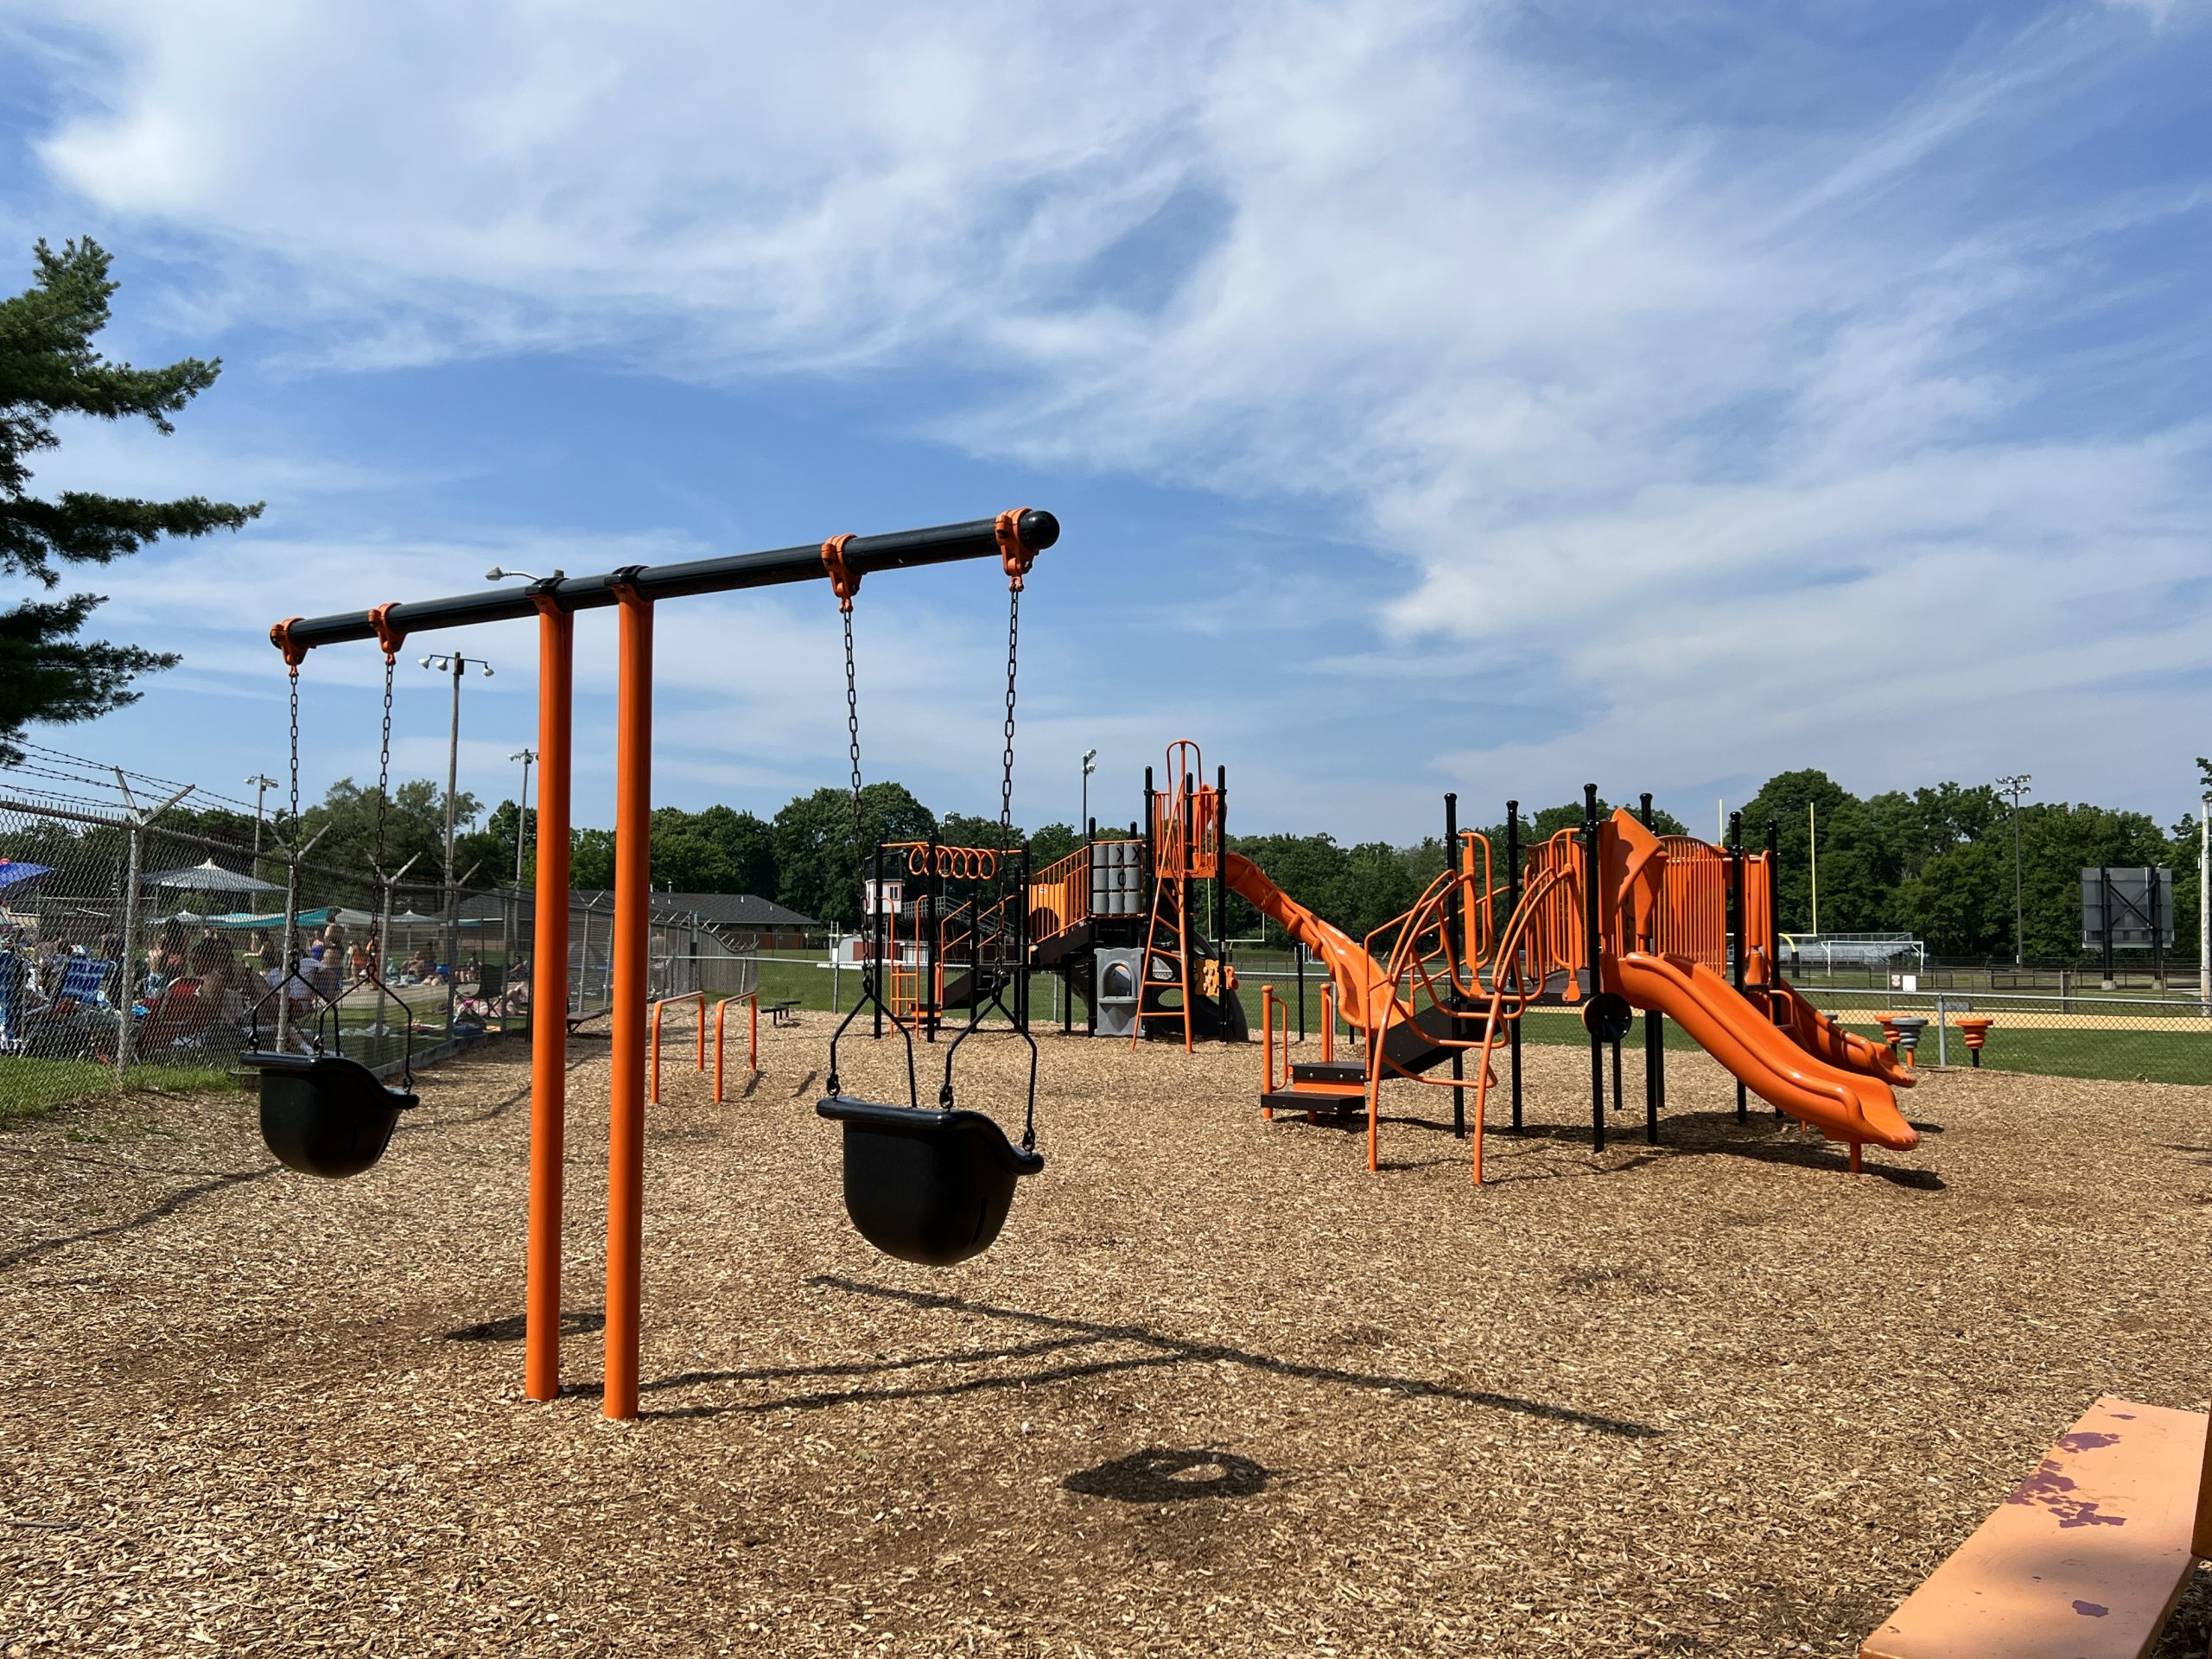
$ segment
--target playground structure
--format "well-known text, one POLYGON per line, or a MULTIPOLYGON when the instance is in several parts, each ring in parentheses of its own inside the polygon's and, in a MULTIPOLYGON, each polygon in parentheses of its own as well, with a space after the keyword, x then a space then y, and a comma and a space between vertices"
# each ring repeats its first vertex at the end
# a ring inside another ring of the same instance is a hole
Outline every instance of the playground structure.
POLYGON ((1098 837, 1095 820, 1085 826, 1086 846, 1043 870, 1029 887, 1030 965, 1063 977, 1065 1029, 1078 999, 1086 1006, 1086 1029, 1092 1036, 1179 1041, 1187 1053, 1198 1040, 1247 1041, 1249 1033, 1233 971, 1222 948, 1230 862, 1224 840, 1228 792, 1225 767, 1207 783, 1198 744, 1180 739, 1167 750, 1165 789, 1156 787, 1154 769, 1146 768, 1141 814, 1127 837, 1098 837))
MULTIPOLYGON (((638 1415, 645 1120, 647 1088, 652 651, 654 608, 660 601, 812 580, 827 580, 844 612, 848 694, 853 696, 852 598, 871 572, 982 558, 996 558, 1007 574, 1015 620, 1022 578, 1038 553, 1056 543, 1060 527, 1051 513, 1024 507, 987 519, 872 537, 839 535, 822 543, 571 578, 559 573, 508 588, 276 623, 269 633, 291 678, 293 822, 298 822, 298 677, 313 649, 374 639, 384 652, 388 710, 392 664, 410 633, 537 616, 540 639, 538 847, 533 1003, 541 1009, 569 1007, 569 814, 575 613, 611 607, 618 611, 617 731, 610 1116, 603 1414, 621 1421, 638 1415)), ((412 1092, 388 1090, 366 1067, 342 1054, 342 1027, 333 1026, 330 1052, 316 1033, 309 1056, 288 1052, 288 999, 278 998, 276 1046, 243 1057, 261 1074, 264 1138, 291 1167, 334 1178, 359 1173, 381 1158, 399 1111, 417 1103, 412 1092)), ((543 1401, 559 1393, 560 1291, 567 1025, 549 1018, 533 1024, 524 1393, 543 1401)), ((849 1161, 857 1137, 847 1124, 847 1200, 868 1184, 849 1161)), ((859 779, 857 713, 853 715, 855 790, 859 779)), ((1013 690, 1007 697, 1010 791, 1013 690)), ((941 1116, 990 1123, 981 1113, 967 1112, 941 1116)))
MULTIPOLYGON (((1893 1090, 1914 1079, 1885 1047, 1843 1029, 1792 988, 1776 967, 1772 853, 1747 854, 1740 842, 1722 849, 1687 836, 1661 836, 1624 809, 1600 819, 1594 785, 1586 791, 1585 823, 1554 834, 1522 860, 1510 847, 1506 882, 1494 880, 1487 842, 1471 831, 1457 836, 1455 867, 1436 879, 1409 912, 1372 934, 1356 958, 1341 938, 1332 962, 1351 962, 1369 982, 1357 1020, 1366 1046, 1370 1169, 1376 1166, 1380 1085, 1389 1075, 1415 1075, 1390 1055, 1390 1031, 1417 1021, 1435 1043, 1477 1052, 1473 1178, 1482 1179, 1482 1140, 1493 1056, 1503 1039, 1509 1049, 1516 1128, 1521 1122, 1519 1027, 1533 1007, 1579 1006, 1590 1036, 1592 1144, 1602 1150, 1606 1135, 1606 1048, 1612 1049, 1613 1107, 1619 1108, 1619 1047, 1639 1010, 1647 1015, 1646 1139, 1656 1144, 1664 1102, 1664 1020, 1670 1018, 1737 1080, 1739 1118, 1750 1093, 1847 1149, 1852 1170, 1859 1170, 1866 1144, 1910 1151, 1919 1137, 1897 1109, 1893 1090)), ((1510 804, 1508 822, 1517 836, 1517 804, 1510 804)))

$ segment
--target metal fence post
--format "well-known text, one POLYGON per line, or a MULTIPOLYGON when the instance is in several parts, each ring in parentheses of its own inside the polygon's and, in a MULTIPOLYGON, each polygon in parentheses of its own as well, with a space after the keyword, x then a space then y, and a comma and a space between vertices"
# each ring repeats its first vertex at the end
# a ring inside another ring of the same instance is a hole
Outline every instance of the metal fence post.
POLYGON ((1935 1003, 1937 1041, 1936 1064, 1939 1069, 1947 1065, 1946 1027, 1946 996, 1939 991, 1936 995, 1935 1003))
POLYGON ((115 1065, 118 1088, 124 1086, 133 1046, 132 1006, 135 1000, 135 976, 143 825, 135 813, 127 830, 126 881, 123 935, 122 961, 118 965, 118 1003, 119 1023, 115 1065))

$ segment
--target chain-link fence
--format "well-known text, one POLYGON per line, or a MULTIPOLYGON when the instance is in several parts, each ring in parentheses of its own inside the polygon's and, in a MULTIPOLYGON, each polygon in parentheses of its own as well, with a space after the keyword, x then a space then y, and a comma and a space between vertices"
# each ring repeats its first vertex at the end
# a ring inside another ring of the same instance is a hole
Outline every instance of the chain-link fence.
MULTIPOLYGON (((438 881, 381 881, 374 873, 284 857, 278 848, 173 829, 138 813, 0 798, 0 1119, 124 1084, 200 1088, 237 1074, 243 1049, 322 1046, 382 1070, 431 1060, 461 1044, 530 1027, 534 900, 529 893, 503 887, 447 890, 438 881), (295 924, 286 937, 288 888, 295 924)), ((752 950, 729 945, 693 916, 656 907, 651 917, 651 995, 740 995, 758 982, 752 950)), ((606 906, 580 900, 570 908, 570 1021, 581 1024, 609 1009, 611 917, 606 906)))

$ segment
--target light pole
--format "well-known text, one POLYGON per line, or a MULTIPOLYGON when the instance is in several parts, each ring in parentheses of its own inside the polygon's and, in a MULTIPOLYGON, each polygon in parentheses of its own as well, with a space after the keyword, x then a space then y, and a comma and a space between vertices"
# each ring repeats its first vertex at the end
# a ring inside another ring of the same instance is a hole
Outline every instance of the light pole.
POLYGON ((1095 747, 1084 750, 1081 759, 1082 791, 1082 807, 1077 829, 1078 834, 1087 843, 1089 837, 1089 817, 1087 805, 1088 780, 1096 769, 1095 764, 1098 752, 1095 747))
POLYGON ((256 788, 256 828, 253 851, 257 861, 261 853, 264 821, 264 798, 267 790, 276 786, 278 780, 257 773, 243 779, 246 785, 256 788))
POLYGON ((2015 968, 2024 965, 2024 918, 2020 830, 2018 817, 2020 798, 2028 789, 2032 780, 2030 774, 2001 776, 1994 781, 1996 789, 2010 795, 2015 871, 2015 968))
POLYGON ((520 760, 523 769, 517 828, 517 851, 515 870, 515 884, 518 889, 523 882, 530 766, 537 756, 535 750, 524 747, 510 755, 510 760, 520 760))
POLYGON ((445 801, 444 849, 445 896, 446 1034, 450 1041, 458 972, 458 885, 454 879, 458 746, 459 738, 461 679, 467 669, 474 665, 486 678, 493 675, 488 664, 454 653, 427 655, 418 659, 422 668, 450 675, 452 689, 448 789, 445 801))
POLYGON ((2200 1000, 2206 1014, 2212 1014, 2212 905, 2208 905, 2208 889, 2212 889, 2212 791, 2208 791, 2200 801, 2200 846, 2198 899, 2200 944, 2200 1000))

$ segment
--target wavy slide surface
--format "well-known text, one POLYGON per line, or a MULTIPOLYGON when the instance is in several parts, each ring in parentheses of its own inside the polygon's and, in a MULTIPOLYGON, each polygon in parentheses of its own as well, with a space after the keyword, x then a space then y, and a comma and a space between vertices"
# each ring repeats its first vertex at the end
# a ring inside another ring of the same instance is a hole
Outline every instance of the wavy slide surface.
POLYGON ((1784 1004, 1798 1045, 1812 1054, 1844 1071, 1881 1077, 1895 1087, 1913 1087, 1917 1077, 1887 1046, 1848 1030, 1820 1012, 1787 981, 1777 976, 1769 992, 1784 1004))
POLYGON ((1221 855, 1224 877, 1230 887, 1297 938, 1325 969, 1334 984, 1340 1011, 1351 1024, 1373 1027, 1390 1022, 1369 1016, 1397 1001, 1389 976, 1359 944, 1285 894, 1251 861, 1225 849, 1221 855))
POLYGON ((1901 1152, 1917 1146, 1918 1135, 1899 1113, 1891 1087, 1883 1078, 1842 1069, 1809 1054, 1712 969, 1681 959, 1631 951, 1609 963, 1619 989, 1633 1005, 1672 1017, 1713 1058, 1761 1098, 1834 1140, 1874 1144, 1901 1152))

